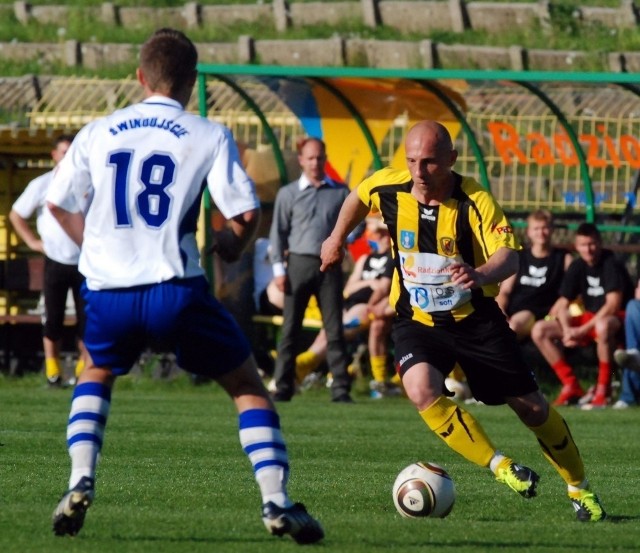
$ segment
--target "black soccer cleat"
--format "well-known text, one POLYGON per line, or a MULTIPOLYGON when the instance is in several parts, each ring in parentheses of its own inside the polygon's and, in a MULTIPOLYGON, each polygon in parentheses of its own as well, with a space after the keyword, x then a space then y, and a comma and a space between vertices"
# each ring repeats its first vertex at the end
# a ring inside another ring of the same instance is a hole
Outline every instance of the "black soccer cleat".
POLYGON ((288 534, 299 544, 311 544, 320 541, 324 536, 324 532, 319 522, 309 515, 303 504, 297 503, 290 507, 286 508, 279 507, 272 502, 268 502, 262 506, 262 519, 267 529, 272 535, 281 536, 288 534))
POLYGON ((86 512, 93 500, 95 495, 93 479, 85 476, 77 483, 75 487, 67 491, 62 498, 54 511, 52 519, 53 523, 53 530, 56 536, 61 536, 66 535, 75 536, 79 532, 83 525, 86 512))

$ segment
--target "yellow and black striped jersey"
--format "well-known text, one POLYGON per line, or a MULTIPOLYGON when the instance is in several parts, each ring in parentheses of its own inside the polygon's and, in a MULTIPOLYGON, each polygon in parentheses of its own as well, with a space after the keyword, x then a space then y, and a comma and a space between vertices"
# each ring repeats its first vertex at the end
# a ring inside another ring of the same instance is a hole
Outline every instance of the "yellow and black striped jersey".
POLYGON ((455 262, 463 261, 475 267, 482 266, 501 246, 519 250, 520 246, 503 211, 491 194, 472 178, 454 174, 456 182, 452 196, 439 206, 421 204, 411 193, 412 183, 409 171, 386 168, 376 172, 358 186, 357 193, 361 201, 375 211, 379 211, 390 232, 395 269, 389 301, 400 316, 413 319, 429 326, 439 326, 464 319, 477 308, 482 298, 495 297, 498 292, 498 283, 470 291, 451 285, 448 266, 455 262))

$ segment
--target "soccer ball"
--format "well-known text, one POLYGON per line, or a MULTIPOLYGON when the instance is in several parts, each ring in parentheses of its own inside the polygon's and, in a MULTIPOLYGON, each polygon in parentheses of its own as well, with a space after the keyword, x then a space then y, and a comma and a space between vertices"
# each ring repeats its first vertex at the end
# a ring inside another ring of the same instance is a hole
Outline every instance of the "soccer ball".
POLYGON ((448 390, 454 394, 453 399, 464 400, 468 399, 472 397, 471 391, 469 386, 466 382, 457 380, 452 378, 445 378, 445 385, 448 390))
POLYGON ((455 487, 453 481, 444 468, 434 463, 418 462, 405 467, 397 476, 393 486, 393 501, 398 512, 404 517, 413 518, 429 517, 444 518, 451 512, 455 501, 455 487))

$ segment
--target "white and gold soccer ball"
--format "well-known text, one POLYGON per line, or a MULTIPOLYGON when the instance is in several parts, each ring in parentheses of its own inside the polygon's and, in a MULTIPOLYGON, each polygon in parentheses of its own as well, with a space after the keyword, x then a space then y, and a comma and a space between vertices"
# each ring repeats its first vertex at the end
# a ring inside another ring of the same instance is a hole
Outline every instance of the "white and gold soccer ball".
POLYGON ((418 462, 405 467, 397 476, 393 486, 393 499, 396 509, 403 517, 412 518, 432 517, 443 518, 447 516, 453 508, 456 496, 454 482, 444 468, 434 463, 428 462, 418 462))

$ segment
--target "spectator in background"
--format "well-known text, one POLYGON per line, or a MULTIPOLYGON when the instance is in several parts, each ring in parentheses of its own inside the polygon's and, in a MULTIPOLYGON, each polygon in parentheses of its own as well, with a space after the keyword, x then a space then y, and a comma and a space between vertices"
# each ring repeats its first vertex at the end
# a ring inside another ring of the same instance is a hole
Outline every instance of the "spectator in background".
POLYGON ((367 238, 372 252, 358 259, 344 289, 345 303, 345 317, 346 325, 368 329, 367 342, 372 379, 370 385, 373 399, 397 394, 400 389, 397 385, 399 381, 392 383, 388 374, 388 346, 395 310, 389 305, 389 296, 394 268, 391 250, 389 229, 380 216, 369 216, 366 220, 367 238))
POLYGON ((551 311, 552 315, 547 319, 539 321, 534 325, 531 337, 561 382, 563 388, 553 404, 558 405, 568 405, 580 402, 584 409, 603 408, 609 404, 611 396, 613 353, 620 340, 624 317, 624 307, 633 294, 633 285, 624 264, 617 260, 612 251, 603 248, 601 235, 596 226, 590 223, 582 223, 577 229, 575 237, 575 248, 579 256, 568 268, 563 279, 558 298, 551 311), (598 370, 597 383, 590 393, 586 395, 572 368, 566 360, 563 348, 584 346, 594 341, 597 346, 598 370), (572 316, 570 306, 577 300, 581 300, 584 311, 580 316, 572 316))
POLYGON ((541 209, 533 212, 528 216, 526 234, 530 244, 519 252, 519 267, 516 273, 501 283, 497 301, 507 318, 511 328, 516 334, 520 342, 529 338, 534 323, 548 315, 558 296, 558 291, 565 271, 573 259, 571 255, 566 249, 557 248, 552 245, 553 225, 553 217, 549 211, 541 209))
POLYGON ((274 401, 290 401, 295 391, 295 363, 304 314, 311 295, 315 295, 322 315, 323 326, 327 336, 327 361, 333 377, 331 395, 334 402, 353 402, 350 395, 351 379, 347 371, 348 359, 342 321, 343 299, 343 274, 341 265, 324 272, 320 271, 320 250, 322 242, 330 233, 336 221, 343 202, 350 192, 345 185, 335 182, 325 174, 326 153, 325 144, 317 138, 305 138, 298 146, 298 160, 303 173, 299 179, 282 187, 276 197, 270 235, 271 251, 270 255, 277 287, 284 293, 283 325, 274 374, 276 390, 273 394, 274 401))
MULTIPOLYGON (((8 217, 18 235, 32 251, 43 253, 45 257, 43 294, 44 298, 43 337, 43 345, 45 361, 45 373, 49 386, 56 387, 62 385, 64 376, 60 361, 60 351, 63 334, 67 297, 70 289, 73 295, 77 322, 76 327, 77 345, 79 354, 75 369, 75 378, 83 370, 85 359, 85 350, 82 338, 84 326, 84 309, 80 289, 84 279, 78 270, 80 248, 64 231, 47 208, 45 199, 51 185, 55 168, 30 182, 24 191, 14 203, 8 217), (37 236, 33 231, 27 221, 36 213, 37 236)), ((74 138, 72 135, 60 135, 55 139, 51 157, 56 165, 63 159, 74 138)))
POLYGON ((635 288, 635 298, 627 302, 625 313, 625 333, 626 349, 619 349, 614 352, 614 358, 617 364, 623 369, 621 383, 621 391, 617 402, 613 405, 613 409, 623 409, 640 404, 640 279, 635 288))
POLYGON ((269 316, 282 314, 284 303, 284 296, 283 292, 279 290, 273 275, 273 270, 269 258, 269 251, 270 247, 268 238, 259 238, 255 241, 254 248, 253 277, 254 281, 254 288, 253 295, 256 312, 260 314, 269 316))
MULTIPOLYGON (((366 234, 371 253, 359 256, 344 288, 345 306, 343 321, 346 340, 351 341, 367 331, 367 346, 364 351, 368 348, 372 379, 370 386, 373 398, 378 398, 397 394, 401 391, 398 386, 399 377, 395 383, 390 380, 387 369, 388 359, 388 345, 391 329, 391 324, 396 312, 389 304, 389 295, 394 267, 390 246, 390 238, 388 228, 379 216, 371 216, 366 219, 366 234)), ((309 349, 298 356, 296 366, 297 379, 300 382, 326 358, 327 345, 326 334, 322 329, 309 349)), ((357 372, 355 366, 362 351, 359 346, 350 368, 350 374, 357 372)))

